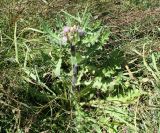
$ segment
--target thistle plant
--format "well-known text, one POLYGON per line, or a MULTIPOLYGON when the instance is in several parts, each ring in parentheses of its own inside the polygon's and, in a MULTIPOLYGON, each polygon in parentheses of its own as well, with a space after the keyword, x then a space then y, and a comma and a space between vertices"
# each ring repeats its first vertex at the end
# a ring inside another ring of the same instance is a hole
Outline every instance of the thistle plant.
MULTIPOLYGON (((109 38, 110 32, 106 27, 102 25, 100 21, 95 21, 91 19, 91 14, 86 10, 81 14, 77 14, 76 17, 63 11, 63 16, 58 19, 58 16, 55 22, 56 27, 55 27, 54 31, 45 23, 43 30, 47 39, 48 44, 50 45, 49 54, 51 58, 52 79, 55 79, 53 84, 49 89, 55 94, 54 96, 58 97, 58 103, 62 104, 64 110, 70 111, 70 117, 73 121, 75 126, 81 125, 81 120, 77 120, 83 118, 83 113, 78 112, 82 112, 83 106, 82 108, 80 103, 81 99, 86 99, 90 101, 89 94, 96 93, 97 85, 96 87, 97 82, 94 82, 98 79, 101 69, 95 67, 99 64, 98 57, 102 57, 102 53, 104 46, 109 38)), ((83 127, 77 127, 80 132, 83 127)), ((49 92, 50 95, 54 95, 52 94, 49 92)))
MULTIPOLYGON (((63 85, 70 90, 69 79, 71 79, 70 81, 72 89, 72 91, 74 90, 75 98, 79 94, 84 91, 86 85, 91 87, 92 89, 92 86, 91 86, 96 78, 99 70, 95 69, 93 70, 98 63, 98 59, 103 50, 104 46, 109 38, 110 33, 108 29, 104 25, 103 27, 101 22, 96 20, 95 21, 91 19, 91 14, 86 10, 81 14, 77 14, 77 16, 73 16, 63 11, 63 16, 58 17, 55 21, 56 27, 54 33, 45 23, 44 28, 44 32, 47 33, 47 38, 48 38, 52 48, 51 47, 52 51, 51 53, 53 53, 52 58, 54 62, 58 62, 59 63, 55 64, 55 68, 53 71, 53 76, 58 77, 61 79, 63 85), (87 70, 91 77, 96 77, 94 79, 90 78, 90 84, 86 84, 86 82, 88 82, 86 75, 87 70), (78 94, 75 90, 77 85, 79 91, 78 94), (92 70, 93 71, 95 71, 98 70, 93 76, 92 70), (67 65, 67 67, 63 67, 65 63, 67 65), (68 70, 66 73, 66 69, 68 70)), ((91 89, 89 89, 85 91, 89 92, 91 89)))

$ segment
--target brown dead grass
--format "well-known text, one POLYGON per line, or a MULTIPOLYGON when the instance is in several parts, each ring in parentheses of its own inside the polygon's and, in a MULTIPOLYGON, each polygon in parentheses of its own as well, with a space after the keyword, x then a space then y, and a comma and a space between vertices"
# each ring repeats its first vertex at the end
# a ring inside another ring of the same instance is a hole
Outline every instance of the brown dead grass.
POLYGON ((118 45, 122 43, 123 42, 129 42, 134 39, 137 39, 142 38, 145 36, 154 36, 159 37, 159 33, 157 31, 157 27, 160 26, 160 8, 155 8, 153 9, 149 9, 144 11, 142 10, 133 10, 125 12, 114 12, 114 16, 116 16, 117 17, 107 16, 103 16, 102 18, 105 24, 107 24, 110 28, 113 36, 116 36, 117 39, 114 38, 114 39, 111 38, 109 42, 110 45, 118 45), (129 30, 135 27, 133 26, 136 25, 138 26, 138 29, 134 35, 132 35, 128 36, 129 30))
POLYGON ((121 26, 125 26, 135 22, 140 22, 147 18, 148 17, 155 17, 153 18, 157 17, 157 19, 160 19, 160 8, 156 8, 154 9, 149 9, 144 11, 142 10, 133 10, 125 12, 122 12, 121 14, 121 12, 116 15, 117 16, 119 17, 115 18, 109 17, 104 17, 104 19, 106 22, 110 22, 112 25, 121 26))

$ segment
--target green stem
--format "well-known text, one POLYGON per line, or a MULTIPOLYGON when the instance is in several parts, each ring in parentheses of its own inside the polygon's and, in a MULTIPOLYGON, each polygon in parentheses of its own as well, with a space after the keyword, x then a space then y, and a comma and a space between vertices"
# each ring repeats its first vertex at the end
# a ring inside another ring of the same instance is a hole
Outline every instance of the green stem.
MULTIPOLYGON (((77 78, 78 69, 77 71, 78 67, 77 63, 73 63, 72 66, 72 73, 73 71, 72 80, 72 90, 75 90, 76 86, 77 78)), ((76 50, 75 45, 71 44, 71 56, 74 57, 75 57, 76 53, 76 50)))

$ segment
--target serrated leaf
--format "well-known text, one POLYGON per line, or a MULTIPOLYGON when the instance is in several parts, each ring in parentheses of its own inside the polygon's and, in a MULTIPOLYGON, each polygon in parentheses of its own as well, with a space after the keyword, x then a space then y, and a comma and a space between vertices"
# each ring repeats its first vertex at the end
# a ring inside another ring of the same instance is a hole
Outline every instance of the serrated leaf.
POLYGON ((83 59, 82 55, 78 53, 77 52, 76 57, 77 63, 80 63, 83 59))
POLYGON ((92 87, 95 88, 96 88, 100 89, 102 86, 102 80, 101 82, 102 78, 101 77, 97 77, 95 80, 95 82, 94 82, 92 87))
POLYGON ((26 69, 23 69, 26 74, 31 78, 36 81, 37 79, 36 75, 34 74, 30 71, 26 69))
POLYGON ((56 66, 56 69, 54 71, 55 74, 58 78, 60 76, 60 72, 62 61, 62 59, 60 58, 56 66))
POLYGON ((75 64, 77 64, 77 60, 75 56, 71 56, 71 61, 72 65, 75 64))
POLYGON ((101 43, 102 45, 106 44, 106 42, 109 38, 110 33, 106 31, 106 33, 105 31, 101 38, 101 43))

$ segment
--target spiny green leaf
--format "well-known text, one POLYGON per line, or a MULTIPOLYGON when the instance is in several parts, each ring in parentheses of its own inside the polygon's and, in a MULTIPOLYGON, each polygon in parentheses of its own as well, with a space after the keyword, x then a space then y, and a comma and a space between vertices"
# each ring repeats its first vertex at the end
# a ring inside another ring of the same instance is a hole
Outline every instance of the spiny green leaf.
POLYGON ((60 58, 56 66, 56 69, 54 71, 55 74, 58 78, 60 76, 60 72, 62 61, 62 59, 60 58))
POLYGON ((75 56, 71 56, 71 61, 72 65, 75 64, 77 64, 77 60, 75 56))

